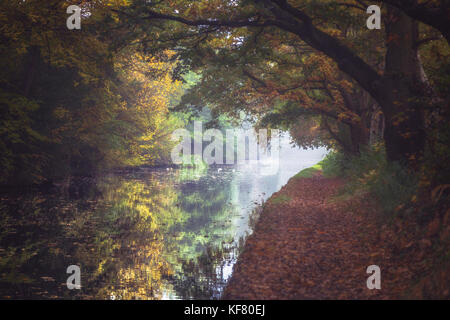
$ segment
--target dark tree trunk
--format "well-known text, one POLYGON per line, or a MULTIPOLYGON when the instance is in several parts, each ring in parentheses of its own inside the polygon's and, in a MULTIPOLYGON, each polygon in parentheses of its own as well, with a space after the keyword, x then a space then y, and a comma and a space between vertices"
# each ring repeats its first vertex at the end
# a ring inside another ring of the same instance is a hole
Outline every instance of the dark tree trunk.
POLYGON ((354 125, 350 126, 350 135, 352 147, 352 153, 356 155, 361 153, 360 152, 362 151, 362 147, 367 145, 366 132, 366 128, 365 128, 361 126, 354 125))
POLYGON ((369 133, 371 112, 370 103, 373 100, 367 92, 357 87, 350 93, 342 89, 340 91, 346 106, 349 109, 359 117, 359 121, 354 121, 349 125, 350 145, 351 145, 350 150, 353 155, 359 155, 363 148, 369 144, 369 133))
POLYGON ((372 105, 372 109, 370 123, 370 131, 369 144, 372 145, 381 141, 384 139, 385 124, 384 115, 382 112, 380 107, 375 103, 372 105))
POLYGON ((386 25, 386 37, 387 49, 383 89, 384 95, 379 101, 385 116, 385 142, 388 159, 392 161, 408 161, 415 163, 422 156, 425 145, 424 118, 424 108, 420 102, 426 95, 427 87, 417 49, 415 45, 418 37, 418 23, 396 8, 388 7, 388 21, 386 25))
POLYGON ((416 45, 418 38, 418 23, 400 10, 392 6, 388 6, 388 15, 386 25, 386 39, 387 47, 385 71, 383 77, 339 41, 331 36, 316 28, 306 19, 302 19, 303 23, 298 23, 293 18, 281 13, 275 12, 279 18, 284 20, 277 25, 281 28, 296 34, 311 46, 321 51, 337 62, 339 68, 354 79, 378 102, 385 116, 385 142, 388 159, 392 161, 409 162, 414 167, 423 154, 425 143, 425 133, 423 129, 424 119, 423 107, 419 103, 427 94, 427 88, 416 45))

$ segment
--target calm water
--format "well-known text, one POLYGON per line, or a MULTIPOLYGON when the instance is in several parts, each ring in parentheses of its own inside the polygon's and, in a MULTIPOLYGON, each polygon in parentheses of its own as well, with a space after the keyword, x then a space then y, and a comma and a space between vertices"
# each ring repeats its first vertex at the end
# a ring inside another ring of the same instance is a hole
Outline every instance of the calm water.
POLYGON ((140 169, 132 173, 112 174, 86 185, 74 192, 37 193, 18 195, 0 195, 0 298, 120 299, 214 299, 220 297, 246 236, 250 234, 255 217, 251 214, 259 204, 281 188, 297 172, 320 161, 326 153, 325 149, 305 150, 290 147, 285 139, 281 145, 279 170, 272 174, 267 174, 267 167, 256 164, 225 168, 156 170, 140 169), (73 264, 79 265, 81 269, 81 290, 68 290, 66 268, 73 264))

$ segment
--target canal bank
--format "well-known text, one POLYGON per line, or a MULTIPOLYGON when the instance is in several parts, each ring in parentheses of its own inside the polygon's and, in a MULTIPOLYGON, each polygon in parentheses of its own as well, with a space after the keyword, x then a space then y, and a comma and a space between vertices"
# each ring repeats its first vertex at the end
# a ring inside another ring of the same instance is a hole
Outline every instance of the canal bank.
POLYGON ((393 240, 380 238, 382 234, 375 224, 376 206, 365 197, 346 199, 338 196, 340 190, 345 184, 344 180, 336 178, 324 178, 319 169, 309 169, 290 179, 288 183, 271 197, 264 205, 263 210, 252 234, 247 240, 221 299, 240 299, 245 300, 264 299, 389 299, 402 297, 413 276, 411 269, 400 259, 396 258, 398 245, 393 240), (367 280, 370 276, 367 272, 367 268, 373 264, 381 267, 382 290, 368 289, 367 280))

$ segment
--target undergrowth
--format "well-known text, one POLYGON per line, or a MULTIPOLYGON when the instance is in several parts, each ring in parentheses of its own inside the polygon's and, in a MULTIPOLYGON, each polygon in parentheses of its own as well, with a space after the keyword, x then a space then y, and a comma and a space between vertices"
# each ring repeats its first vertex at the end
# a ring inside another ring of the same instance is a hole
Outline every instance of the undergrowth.
POLYGON ((387 162, 383 149, 374 149, 362 152, 359 156, 346 156, 340 153, 332 152, 320 163, 322 168, 323 175, 327 177, 345 177, 348 181, 345 186, 341 191, 340 196, 344 197, 370 193, 378 203, 384 214, 393 217, 408 201, 414 201, 418 188, 419 179, 405 167, 398 163, 387 162))
MULTIPOLYGON (((406 260, 414 269, 415 276, 411 279, 410 287, 403 292, 402 298, 423 299, 446 299, 450 297, 449 289, 450 280, 447 274, 450 263, 450 215, 449 202, 450 186, 447 181, 438 175, 448 176, 448 168, 440 173, 434 173, 424 169, 419 172, 413 173, 399 163, 387 162, 383 148, 378 148, 363 152, 358 157, 349 157, 340 153, 332 152, 320 163, 323 175, 327 177, 341 177, 347 180, 345 185, 341 190, 335 201, 361 196, 362 201, 355 201, 360 205, 371 206, 370 201, 376 201, 376 213, 375 218, 379 221, 380 234, 385 234, 396 247, 397 255, 394 259, 393 264, 404 264, 406 260), (429 181, 438 182, 433 184, 429 181)), ((431 161, 433 157, 428 156, 427 160, 431 161)))

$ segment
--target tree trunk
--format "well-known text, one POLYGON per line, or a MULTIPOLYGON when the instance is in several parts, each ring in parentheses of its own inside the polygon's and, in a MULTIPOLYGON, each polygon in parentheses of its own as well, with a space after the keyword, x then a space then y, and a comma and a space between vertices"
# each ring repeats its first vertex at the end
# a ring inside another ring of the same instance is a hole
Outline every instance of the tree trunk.
POLYGON ((384 119, 384 115, 381 110, 381 109, 377 104, 373 104, 372 107, 371 119, 370 126, 370 133, 369 144, 372 145, 379 142, 383 140, 384 136, 384 127, 385 123, 384 119))
POLYGON ((344 89, 340 90, 346 106, 349 109, 359 117, 359 121, 353 121, 353 123, 349 124, 349 129, 351 149, 351 154, 359 155, 363 148, 369 144, 369 130, 371 111, 370 104, 372 99, 368 93, 357 86, 350 94, 344 89))
POLYGON ((411 162, 412 167, 416 167, 416 161, 420 159, 423 153, 425 143, 424 118, 423 107, 418 103, 427 96, 425 82, 416 44, 418 37, 418 23, 395 7, 388 6, 388 16, 386 24, 386 40, 387 46, 385 72, 382 77, 371 67, 335 38, 316 28, 307 20, 301 18, 302 24, 283 13, 273 11, 281 21, 276 26, 296 34, 308 44, 324 53, 337 62, 340 69, 358 82, 379 104, 385 116, 385 142, 388 159, 392 161, 411 162))
POLYGON ((367 145, 367 129, 364 127, 360 125, 351 125, 350 128, 350 135, 352 147, 352 153, 356 155, 360 154, 363 148, 361 148, 367 145))
POLYGON ((380 102, 386 119, 385 128, 385 141, 388 160, 416 163, 422 157, 425 144, 424 119, 424 109, 421 103, 422 98, 426 96, 427 87, 417 49, 415 45, 418 37, 418 27, 417 23, 397 8, 389 6, 386 26, 387 48, 383 88, 385 93, 380 102))

